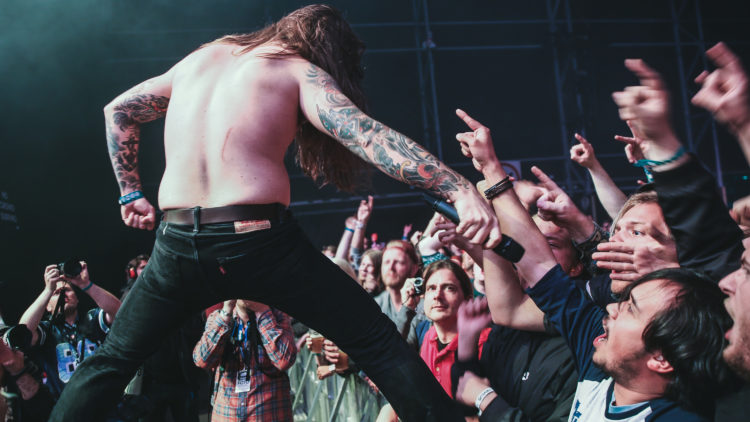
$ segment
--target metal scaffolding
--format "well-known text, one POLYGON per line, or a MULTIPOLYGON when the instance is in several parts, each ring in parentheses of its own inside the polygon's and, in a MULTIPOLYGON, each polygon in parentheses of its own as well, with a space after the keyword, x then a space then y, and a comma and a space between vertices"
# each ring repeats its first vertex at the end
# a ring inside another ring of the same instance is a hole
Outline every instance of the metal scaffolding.
MULTIPOLYGON (((413 47, 382 48, 368 49, 365 54, 389 54, 414 53, 419 87, 422 140, 426 148, 442 160, 445 155, 441 135, 440 109, 439 98, 441 86, 437 83, 435 54, 447 51, 539 50, 548 54, 554 80, 559 127, 559 148, 551 149, 550 154, 532 157, 511 157, 524 163, 543 162, 555 162, 563 171, 557 182, 568 192, 589 205, 585 207, 596 217, 597 201, 591 180, 586 171, 571 163, 569 155, 573 131, 579 131, 585 136, 591 124, 591 112, 586 109, 593 101, 584 76, 592 72, 579 57, 587 52, 588 44, 580 41, 585 35, 587 25, 610 24, 643 25, 661 25, 672 28, 672 40, 626 40, 607 43, 606 48, 652 47, 673 47, 679 82, 680 95, 674 95, 673 110, 682 116, 686 146, 692 152, 712 151, 711 170, 721 185, 723 175, 715 123, 709 114, 690 107, 690 99, 694 93, 689 78, 697 73, 698 67, 707 65, 705 57, 706 42, 704 36, 700 0, 669 0, 670 15, 659 18, 578 18, 570 8, 577 3, 570 0, 547 0, 538 3, 544 8, 536 19, 440 20, 430 19, 430 5, 437 3, 433 0, 410 0, 412 21, 389 22, 351 23, 355 29, 388 30, 399 27, 413 29, 413 47), (446 27, 463 28, 525 26, 546 26, 549 34, 547 41, 541 44, 538 39, 505 44, 461 45, 443 45, 433 35, 433 29, 446 27)), ((291 205, 299 215, 336 212, 350 212, 359 197, 337 195, 337 197, 312 201, 294 201, 291 205)), ((377 198, 384 200, 390 199, 407 202, 396 206, 415 206, 422 203, 417 199, 419 192, 382 192, 377 198)), ((160 60, 173 60, 174 58, 140 58, 115 58, 111 62, 160 60)), ((446 162, 451 167, 462 168, 472 164, 464 162, 446 162)), ((596 154, 600 158, 618 157, 622 154, 596 154)), ((270 6, 265 7, 266 20, 270 21, 270 6)), ((629 190, 634 187, 631 181, 624 189, 629 190)), ((626 182, 613 175, 616 182, 626 182)))

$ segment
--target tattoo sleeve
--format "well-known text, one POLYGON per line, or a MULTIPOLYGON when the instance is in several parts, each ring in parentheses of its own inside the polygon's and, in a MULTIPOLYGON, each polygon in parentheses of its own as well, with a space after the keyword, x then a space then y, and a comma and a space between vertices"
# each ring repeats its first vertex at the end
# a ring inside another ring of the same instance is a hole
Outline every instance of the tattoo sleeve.
POLYGON ((354 153, 371 163, 390 176, 403 182, 429 190, 442 196, 471 187, 467 180, 443 164, 416 142, 366 115, 341 92, 333 78, 317 66, 311 65, 306 74, 308 83, 312 84, 324 92, 323 98, 316 103, 317 114, 322 124, 330 136, 337 140, 354 153))
POLYGON ((169 101, 168 97, 146 94, 148 95, 133 95, 117 103, 106 116, 106 128, 109 153, 115 174, 119 184, 121 191, 130 191, 142 189, 138 171, 138 148, 140 137, 140 124, 165 116, 169 101))

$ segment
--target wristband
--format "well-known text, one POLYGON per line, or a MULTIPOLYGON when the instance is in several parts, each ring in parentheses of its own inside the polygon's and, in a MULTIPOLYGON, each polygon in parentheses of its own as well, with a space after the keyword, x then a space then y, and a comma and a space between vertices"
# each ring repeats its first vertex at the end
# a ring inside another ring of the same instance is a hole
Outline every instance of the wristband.
POLYGON ((671 158, 663 161, 644 159, 637 160, 633 165, 637 167, 642 167, 651 169, 652 167, 664 165, 671 163, 677 160, 683 156, 686 151, 682 145, 671 158))
POLYGON ((484 191, 484 195, 487 200, 491 200, 498 196, 505 191, 513 187, 511 180, 510 182, 510 177, 506 176, 506 177, 496 184, 489 188, 484 191))
POLYGON ((219 314, 224 317, 229 318, 231 318, 231 314, 226 311, 223 308, 219 310, 219 314))
POLYGON ((494 388, 488 387, 482 391, 477 397, 475 401, 475 406, 479 411, 479 416, 481 416, 482 411, 480 407, 481 404, 486 397, 490 394, 494 392, 494 388))
POLYGON ((140 190, 136 190, 122 196, 118 199, 118 203, 121 205, 125 205, 132 202, 136 200, 144 197, 143 192, 140 190))
POLYGON ((356 229, 361 229, 365 227, 365 224, 363 222, 357 221, 356 225, 356 229))
POLYGON ((82 292, 85 292, 89 290, 93 285, 94 284, 93 281, 90 281, 88 285, 86 287, 82 288, 81 289, 82 292))
POLYGON ((354 229, 347 227, 345 227, 345 230, 353 233, 354 231, 354 229))

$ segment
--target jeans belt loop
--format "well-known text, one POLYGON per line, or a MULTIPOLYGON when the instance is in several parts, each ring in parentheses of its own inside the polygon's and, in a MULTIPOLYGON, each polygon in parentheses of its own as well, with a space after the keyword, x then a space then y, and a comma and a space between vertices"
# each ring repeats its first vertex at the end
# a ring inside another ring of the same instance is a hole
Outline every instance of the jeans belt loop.
POLYGON ((200 220, 200 208, 201 207, 197 206, 193 209, 193 230, 194 234, 199 232, 200 220))

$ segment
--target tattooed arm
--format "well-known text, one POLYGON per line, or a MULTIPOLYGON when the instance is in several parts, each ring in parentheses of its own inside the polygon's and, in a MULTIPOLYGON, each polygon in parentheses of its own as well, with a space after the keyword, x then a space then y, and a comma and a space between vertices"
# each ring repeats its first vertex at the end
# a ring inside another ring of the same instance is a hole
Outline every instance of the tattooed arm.
MULTIPOLYGON (((113 167, 122 195, 142 189, 138 168, 138 150, 140 138, 140 124, 165 116, 171 93, 171 71, 159 76, 148 80, 134 87, 120 95, 104 108, 108 148, 113 167)), ((155 210, 145 197, 121 206, 122 218, 126 225, 137 228, 151 230, 155 223, 155 210)))
POLYGON ((498 223, 490 207, 466 179, 448 167, 414 141, 365 114, 342 93, 337 84, 329 74, 315 65, 306 64, 305 73, 300 85, 300 104, 305 117, 319 130, 329 135, 366 161, 373 164, 384 173, 396 179, 432 192, 453 201, 461 219, 457 231, 476 244, 486 242, 485 247, 493 247, 499 242, 500 234, 498 223))

